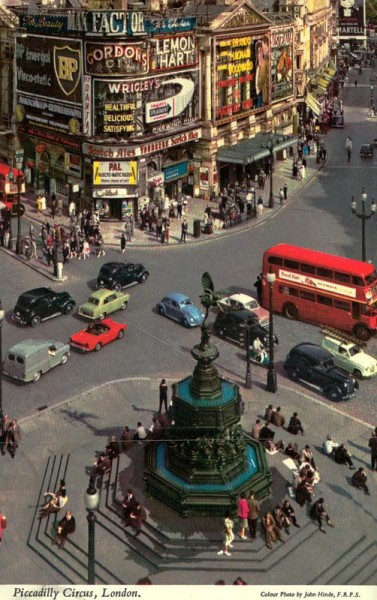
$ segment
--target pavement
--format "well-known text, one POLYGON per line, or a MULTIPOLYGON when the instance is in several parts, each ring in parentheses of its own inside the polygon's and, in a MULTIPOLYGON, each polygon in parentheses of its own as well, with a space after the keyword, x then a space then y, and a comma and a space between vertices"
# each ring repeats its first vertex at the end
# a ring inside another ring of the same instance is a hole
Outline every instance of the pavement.
MULTIPOLYGON (((227 229, 214 229, 214 233, 209 235, 202 233, 199 239, 193 236, 193 221, 199 219, 204 223, 204 210, 209 204, 214 208, 218 206, 201 198, 193 198, 189 200, 183 217, 188 221, 188 229, 187 244, 201 244, 218 239, 224 236, 234 235, 238 231, 258 227, 288 207, 290 202, 301 193, 303 189, 316 175, 323 166, 322 160, 318 165, 314 155, 307 157, 306 177, 303 181, 292 178, 292 158, 284 161, 276 161, 273 179, 273 189, 275 193, 275 200, 273 209, 268 207, 269 189, 269 178, 267 177, 264 190, 255 187, 257 198, 260 194, 264 201, 264 209, 262 215, 227 229), (288 186, 288 200, 285 204, 281 205, 277 194, 286 182, 288 186)), ((164 251, 172 247, 180 244, 181 230, 181 219, 172 219, 170 227, 170 239, 169 244, 162 244, 154 232, 142 231, 136 227, 132 241, 127 247, 159 248, 164 251)), ((47 221, 51 224, 56 223, 68 226, 70 221, 68 213, 52 219, 50 210, 42 211, 37 211, 34 192, 28 192, 21 198, 25 208, 25 216, 37 230, 47 221)), ((15 254, 16 237, 16 220, 12 221, 12 250, 2 247, 0 249, 51 280, 59 281, 53 274, 53 266, 48 266, 42 258, 41 247, 38 251, 41 258, 27 261, 24 256, 15 254)), ((101 228, 103 235, 104 247, 115 248, 120 248, 120 237, 125 228, 120 221, 101 222, 101 228)), ((63 279, 67 278, 63 274, 63 279)))
MULTIPOLYGON (((103 481, 96 528, 96 584, 136 584, 140 578, 149 577, 154 584, 212 584, 223 578, 228 585, 240 574, 249 584, 290 585, 375 585, 377 581, 376 523, 375 504, 377 472, 371 473, 367 444, 373 424, 344 414, 337 406, 330 407, 318 397, 314 397, 297 384, 280 384, 275 398, 264 390, 266 370, 255 366, 253 370, 253 390, 241 389, 246 411, 242 418, 243 429, 249 432, 256 418, 262 418, 266 407, 271 401, 282 404, 282 411, 287 418, 297 409, 304 426, 306 436, 295 438, 282 429, 276 431, 276 439, 298 442, 300 451, 306 443, 313 449, 321 479, 315 490, 315 499, 323 496, 335 527, 322 534, 308 516, 308 508, 301 508, 292 500, 301 528, 291 528, 290 536, 283 534, 285 544, 278 543, 269 551, 259 530, 256 541, 242 540, 236 535, 231 557, 218 556, 222 538, 222 518, 197 516, 184 519, 158 501, 143 495, 143 445, 137 443, 114 464, 111 476, 103 481), (337 441, 347 443, 356 466, 366 467, 371 493, 370 497, 350 485, 351 471, 321 454, 320 449, 327 432, 337 441), (120 513, 120 504, 129 486, 147 509, 148 519, 141 535, 136 540, 130 529, 124 529, 120 513)), ((87 575, 87 524, 83 498, 92 464, 112 435, 120 435, 126 423, 133 429, 139 419, 148 428, 157 407, 158 381, 144 377, 107 382, 99 387, 20 420, 23 438, 14 460, 8 455, 1 457, 1 510, 9 517, 1 549, 0 578, 1 584, 85 584, 87 575), (45 491, 57 488, 61 476, 66 480, 68 499, 67 509, 73 511, 77 526, 64 550, 51 545, 54 533, 52 518, 39 522, 37 516, 45 491)), ((262 513, 289 497, 289 488, 293 480, 292 471, 282 462, 287 456, 277 453, 268 457, 273 483, 271 496, 262 502, 262 513)), ((188 374, 181 372, 173 379, 178 380, 188 374)))

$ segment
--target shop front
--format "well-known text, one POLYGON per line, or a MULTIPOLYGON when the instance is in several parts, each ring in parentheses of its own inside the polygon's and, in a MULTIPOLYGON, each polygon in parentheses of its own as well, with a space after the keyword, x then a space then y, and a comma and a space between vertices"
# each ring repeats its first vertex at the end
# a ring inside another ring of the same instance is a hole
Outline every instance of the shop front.
POLYGON ((190 162, 186 160, 172 165, 167 166, 162 168, 164 176, 164 187, 165 195, 171 199, 176 200, 181 200, 183 195, 193 195, 188 193, 190 187, 188 184, 189 166, 190 162))
POLYGON ((136 216, 138 211, 138 161, 117 161, 94 161, 92 166, 93 170, 92 192, 93 196, 93 209, 98 212, 101 220, 125 220, 128 216, 132 215, 136 216))

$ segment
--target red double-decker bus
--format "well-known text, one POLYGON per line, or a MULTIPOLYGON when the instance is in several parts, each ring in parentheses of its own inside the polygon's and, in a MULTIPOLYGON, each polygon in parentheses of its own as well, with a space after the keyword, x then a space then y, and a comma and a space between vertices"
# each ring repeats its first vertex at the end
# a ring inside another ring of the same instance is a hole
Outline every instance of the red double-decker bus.
POLYGON ((269 271, 275 273, 276 279, 273 285, 273 310, 283 314, 290 319, 298 319, 318 323, 351 332, 360 339, 367 340, 377 331, 377 272, 372 264, 282 243, 267 250, 263 257, 262 286, 262 306, 269 308, 269 287, 266 276, 269 271))
MULTIPOLYGON (((13 215, 17 215, 18 197, 18 187, 21 194, 25 192, 25 178, 23 172, 4 163, 0 163, 0 200, 13 215)), ((20 214, 22 215, 24 211, 24 206, 20 203, 20 214)))

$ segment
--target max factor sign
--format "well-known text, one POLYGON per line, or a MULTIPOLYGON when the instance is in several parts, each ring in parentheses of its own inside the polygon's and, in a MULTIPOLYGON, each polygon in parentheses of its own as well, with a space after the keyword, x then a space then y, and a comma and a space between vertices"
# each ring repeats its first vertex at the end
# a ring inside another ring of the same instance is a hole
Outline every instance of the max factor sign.
POLYGON ((68 13, 68 29, 72 31, 76 31, 105 36, 134 35, 140 35, 145 33, 144 16, 143 12, 125 11, 73 11, 68 13))

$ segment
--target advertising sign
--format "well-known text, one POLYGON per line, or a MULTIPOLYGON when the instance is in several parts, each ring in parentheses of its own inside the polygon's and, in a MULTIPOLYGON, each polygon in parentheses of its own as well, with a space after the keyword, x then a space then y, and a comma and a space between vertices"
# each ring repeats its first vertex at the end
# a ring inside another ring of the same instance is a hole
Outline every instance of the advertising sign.
POLYGON ((19 124, 27 122, 30 125, 35 125, 40 126, 52 131, 63 132, 73 135, 79 135, 82 130, 82 108, 68 104, 59 103, 54 101, 41 98, 36 98, 31 95, 19 94, 17 99, 16 114, 16 119, 19 124))
POLYGON ((96 185, 137 185, 138 180, 137 167, 137 161, 121 161, 103 162, 95 161, 93 164, 93 184, 96 185))
POLYGON ((20 15, 20 27, 26 29, 28 33, 43 34, 43 33, 56 34, 74 34, 78 32, 93 35, 107 36, 140 35, 145 33, 144 18, 144 13, 136 11, 105 11, 96 11, 92 10, 86 11, 81 8, 77 10, 70 10, 66 15, 62 14, 57 16, 48 14, 33 14, 25 13, 20 15))
POLYGON ((293 94, 293 33, 292 28, 288 28, 271 32, 271 102, 279 99, 287 97, 293 94))
POLYGON ((91 116, 92 94, 92 84, 91 77, 85 74, 83 77, 84 82, 83 87, 83 133, 87 135, 91 135, 92 131, 91 122, 91 116))
POLYGON ((196 38, 192 33, 172 36, 156 37, 152 46, 151 67, 152 72, 168 70, 192 66, 196 66, 198 62, 198 56, 196 38))
POLYGON ((145 31, 150 34, 164 34, 179 33, 193 30, 196 26, 196 17, 175 17, 169 18, 153 17, 147 16, 144 21, 145 31))
POLYGON ((148 48, 146 42, 134 43, 124 43, 120 42, 114 43, 95 43, 87 42, 85 45, 85 64, 86 72, 92 74, 99 74, 109 76, 128 76, 132 77, 136 74, 139 75, 147 73, 149 68, 149 63, 148 48))
POLYGON ((215 119, 219 120, 261 108, 270 102, 270 38, 266 35, 259 39, 247 36, 219 39, 216 42, 216 98, 215 119))
POLYGON ((365 13, 364 6, 365 0, 340 0, 338 8, 338 16, 339 36, 343 38, 354 38, 363 37, 366 35, 365 26, 365 13))
POLYGON ((356 298, 356 289, 346 286, 328 281, 323 280, 309 276, 299 274, 279 269, 279 278, 287 281, 291 281, 303 284, 315 289, 327 291, 337 294, 349 297, 356 298))
POLYGON ((197 70, 189 72, 183 72, 180 76, 170 75, 128 80, 94 80, 94 89, 95 135, 109 134, 114 136, 119 135, 123 137, 168 131, 193 123, 199 118, 199 110, 197 94, 197 70))
POLYGON ((29 36, 25 38, 17 38, 16 49, 16 64, 17 90, 38 97, 44 97, 48 99, 61 100, 71 103, 81 104, 82 97, 81 74, 82 70, 81 63, 82 51, 80 42, 76 40, 45 37, 43 44, 38 36, 29 36))
POLYGON ((49 35, 68 33, 68 17, 65 15, 37 14, 24 13, 19 15, 20 28, 24 29, 31 34, 51 34, 49 35))
POLYGON ((186 161, 180 163, 163 168, 164 178, 164 182, 166 183, 186 176, 188 172, 188 167, 189 163, 186 161))

